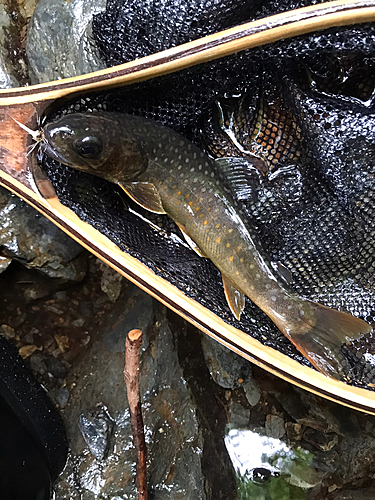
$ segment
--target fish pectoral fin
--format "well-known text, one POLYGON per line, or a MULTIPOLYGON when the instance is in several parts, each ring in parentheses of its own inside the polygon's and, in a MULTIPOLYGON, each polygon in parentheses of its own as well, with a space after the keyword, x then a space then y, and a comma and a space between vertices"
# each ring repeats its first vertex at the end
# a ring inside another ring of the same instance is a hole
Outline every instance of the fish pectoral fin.
POLYGON ((164 214, 166 213, 163 207, 162 201, 159 193, 157 189, 154 184, 147 182, 132 182, 130 183, 119 183, 119 185, 126 193, 130 198, 145 209, 155 213, 164 214))
POLYGON ((193 250, 201 257, 206 257, 203 253, 198 246, 185 231, 184 227, 181 225, 177 223, 178 226, 183 235, 186 242, 190 247, 193 250))
POLYGON ((245 295, 237 289, 230 279, 223 275, 222 276, 222 280, 225 294, 228 304, 236 319, 240 321, 240 317, 245 307, 245 295))

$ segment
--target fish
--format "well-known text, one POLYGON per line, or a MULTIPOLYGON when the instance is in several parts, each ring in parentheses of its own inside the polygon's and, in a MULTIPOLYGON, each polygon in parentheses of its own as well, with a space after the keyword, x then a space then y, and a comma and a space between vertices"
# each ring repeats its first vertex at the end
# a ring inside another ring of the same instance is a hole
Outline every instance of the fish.
POLYGON ((72 168, 100 177, 121 187, 130 198, 145 209, 155 213, 168 215, 179 227, 191 248, 202 257, 209 258, 221 273, 225 296, 232 312, 239 321, 245 306, 245 296, 257 305, 308 360, 323 374, 338 379, 342 376, 342 364, 340 350, 342 346, 372 332, 372 327, 364 320, 312 301, 295 293, 280 276, 265 256, 251 222, 245 217, 218 175, 215 161, 180 134, 154 121, 138 116, 112 112, 71 113, 41 127, 38 139, 45 154, 57 161, 72 168))

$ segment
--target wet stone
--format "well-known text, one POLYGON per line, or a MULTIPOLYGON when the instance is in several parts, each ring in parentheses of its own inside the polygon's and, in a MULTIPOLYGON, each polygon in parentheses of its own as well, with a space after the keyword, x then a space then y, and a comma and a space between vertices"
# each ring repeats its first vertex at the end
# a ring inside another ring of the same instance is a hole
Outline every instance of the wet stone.
POLYGON ((203 352, 207 366, 213 379, 217 384, 226 389, 233 389, 241 386, 251 379, 251 366, 250 362, 231 351, 206 335, 202 335, 201 341, 203 352))
POLYGON ((56 394, 54 399, 60 408, 64 408, 68 402, 70 393, 69 393, 68 389, 64 388, 60 388, 56 394))
POLYGON ((268 416, 267 414, 265 425, 266 435, 270 437, 278 439, 282 438, 285 434, 285 424, 284 419, 276 415, 269 414, 268 416))
POLYGON ((154 318, 154 314, 153 299, 135 286, 130 286, 120 300, 121 304, 121 308, 116 308, 113 313, 109 314, 106 326, 106 331, 103 338, 103 343, 106 349, 113 352, 124 352, 126 336, 129 331, 133 329, 138 329, 142 330, 144 337, 143 346, 147 349, 147 332, 153 324, 154 318))
POLYGON ((108 412, 107 408, 103 405, 99 404, 93 413, 94 414, 88 416, 81 414, 79 418, 79 427, 83 437, 90 451, 98 461, 105 459, 109 450, 111 443, 111 439, 115 424, 108 412))
POLYGON ((245 394, 247 400, 251 406, 256 406, 258 403, 261 397, 261 393, 259 387, 257 383, 254 379, 250 379, 247 383, 243 384, 243 387, 245 394))
POLYGON ((40 0, 31 19, 28 30, 26 48, 29 64, 29 72, 32 83, 40 83, 78 75, 98 70, 105 67, 99 58, 93 43, 91 32, 91 22, 93 15, 102 11, 105 7, 106 0, 74 0, 70 2, 62 2, 58 0, 40 0))
POLYGON ((229 426, 239 429, 247 427, 249 423, 250 417, 250 409, 246 408, 239 403, 235 401, 231 401, 229 408, 229 426))
MULTIPOLYGON (((54 278, 63 278, 71 280, 81 280, 86 272, 85 258, 77 258, 83 248, 44 217, 37 213, 37 211, 15 196, 0 187, 0 245, 3 255, 10 259, 19 260, 29 268, 35 268, 54 278)), ((29 291, 31 300, 39 297, 38 293, 33 286, 29 291)))
POLYGON ((335 492, 331 500, 371 500, 375 499, 375 488, 361 488, 356 490, 351 490, 347 489, 343 491, 335 492))
POLYGON ((165 317, 165 309, 142 292, 133 289, 126 300, 124 291, 112 309, 110 319, 106 324, 103 335, 99 335, 76 364, 72 368, 65 382, 70 395, 63 412, 70 440, 71 452, 67 466, 56 485, 56 500, 74 499, 91 500, 102 498, 121 500, 135 500, 137 496, 134 481, 135 453, 132 442, 132 434, 123 372, 124 366, 123 340, 129 329, 127 316, 123 314, 126 304, 132 302, 133 307, 127 310, 130 315, 138 303, 138 313, 145 308, 156 318, 144 331, 144 339, 140 367, 140 388, 148 454, 148 485, 151 497, 157 500, 206 499, 201 460, 203 445, 203 437, 196 417, 197 409, 179 363, 176 341, 165 317), (113 422, 112 432, 109 423, 113 422), (81 496, 77 497, 77 490, 81 496))

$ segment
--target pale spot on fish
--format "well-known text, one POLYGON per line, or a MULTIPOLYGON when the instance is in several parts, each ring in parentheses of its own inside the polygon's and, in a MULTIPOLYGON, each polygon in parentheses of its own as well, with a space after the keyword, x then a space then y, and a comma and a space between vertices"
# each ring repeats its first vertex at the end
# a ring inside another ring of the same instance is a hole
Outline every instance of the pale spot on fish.
POLYGON ((193 205, 193 201, 191 201, 187 204, 190 206, 192 206, 193 205))
POLYGON ((169 160, 167 156, 165 159, 164 157, 164 163, 167 163, 169 160))
POLYGON ((229 259, 230 262, 232 262, 234 258, 234 256, 230 256, 229 259))
POLYGON ((179 196, 180 196, 182 192, 180 190, 176 193, 178 197, 179 196))
POLYGON ((254 267, 254 264, 250 264, 249 268, 252 269, 254 269, 255 265, 254 267))
POLYGON ((228 233, 231 234, 233 231, 233 229, 228 229, 228 233))
POLYGON ((208 220, 206 219, 203 223, 204 227, 205 226, 208 224, 208 220))
POLYGON ((179 143, 180 146, 184 146, 184 141, 182 140, 180 140, 179 143))
POLYGON ((239 271, 236 271, 236 275, 239 276, 240 272, 239 274, 239 271))
POLYGON ((179 165, 177 169, 180 170, 182 169, 182 165, 179 165))
POLYGON ((190 161, 191 160, 187 157, 186 159, 185 157, 185 163, 187 163, 187 165, 190 161))
POLYGON ((200 170, 202 170, 202 168, 203 168, 201 164, 198 166, 199 171, 200 170))
POLYGON ((244 259, 242 258, 240 258, 240 262, 243 263, 244 261, 244 259))
POLYGON ((160 142, 158 145, 159 150, 160 149, 162 148, 162 144, 160 142))
POLYGON ((276 296, 272 296, 272 301, 276 302, 277 301, 277 297, 276 296))
POLYGON ((218 229, 220 228, 220 223, 219 223, 215 225, 215 228, 218 229))
POLYGON ((231 244, 230 246, 230 243, 227 243, 226 246, 228 248, 230 248, 231 244))
POLYGON ((190 170, 190 172, 194 172, 195 170, 195 169, 193 166, 190 170))
POLYGON ((202 208, 198 206, 197 208, 196 206, 196 210, 197 212, 202 208))
POLYGON ((205 217, 204 216, 204 214, 202 213, 198 216, 201 218, 205 217))
POLYGON ((237 249, 238 252, 242 250, 242 247, 240 246, 238 246, 237 249))
POLYGON ((190 194, 187 194, 185 197, 187 200, 190 196, 190 194))
POLYGON ((219 245, 221 243, 221 239, 219 236, 216 240, 216 241, 219 245))

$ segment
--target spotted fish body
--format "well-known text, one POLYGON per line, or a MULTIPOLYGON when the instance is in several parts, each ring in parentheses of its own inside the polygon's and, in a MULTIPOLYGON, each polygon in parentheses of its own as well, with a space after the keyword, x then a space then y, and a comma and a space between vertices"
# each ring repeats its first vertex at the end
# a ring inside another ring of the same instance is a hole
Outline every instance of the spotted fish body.
POLYGON ((211 260, 222 273, 225 292, 231 309, 238 319, 244 307, 244 295, 248 297, 269 316, 276 325, 319 370, 330 376, 339 377, 341 370, 339 351, 342 344, 372 330, 366 322, 347 314, 339 312, 302 298, 290 291, 269 265, 256 241, 251 227, 236 208, 234 202, 215 176, 215 162, 186 139, 169 129, 149 120, 129 115, 112 113, 78 113, 68 115, 53 123, 47 124, 43 130, 45 152, 55 159, 74 168, 102 177, 121 186, 131 198, 148 210, 169 215, 182 230, 187 240, 196 251, 211 260))

